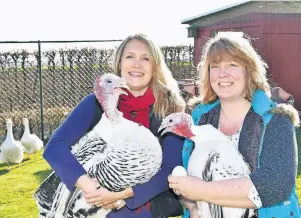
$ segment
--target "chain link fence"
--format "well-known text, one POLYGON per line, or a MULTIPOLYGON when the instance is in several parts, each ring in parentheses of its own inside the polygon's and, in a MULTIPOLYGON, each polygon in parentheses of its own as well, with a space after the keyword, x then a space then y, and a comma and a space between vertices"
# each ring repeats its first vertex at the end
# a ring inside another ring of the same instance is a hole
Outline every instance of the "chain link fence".
MULTIPOLYGON (((2 49, 6 46, 9 47, 0 52, 0 144, 4 141, 6 134, 6 119, 9 118, 13 120, 13 132, 15 139, 19 140, 23 133, 23 129, 22 118, 28 118, 30 125, 30 131, 38 135, 46 142, 53 132, 66 117, 78 102, 84 98, 87 94, 92 92, 95 78, 96 76, 104 73, 113 72, 112 63, 115 49, 119 44, 121 40, 112 40, 110 41, 86 41, 54 42, 0 42, 2 49)), ((177 80, 196 79, 196 71, 193 65, 193 46, 183 46, 167 47, 161 48, 168 66, 177 80)))

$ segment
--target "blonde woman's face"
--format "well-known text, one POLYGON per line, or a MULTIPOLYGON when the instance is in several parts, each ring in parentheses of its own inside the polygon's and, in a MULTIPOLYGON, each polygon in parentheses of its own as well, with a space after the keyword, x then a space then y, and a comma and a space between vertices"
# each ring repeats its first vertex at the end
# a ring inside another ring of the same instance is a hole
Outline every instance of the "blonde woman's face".
POLYGON ((247 85, 247 74, 246 67, 240 64, 233 61, 223 61, 218 64, 210 64, 210 83, 213 90, 220 99, 221 100, 228 100, 241 98, 246 96, 247 85))
POLYGON ((131 92, 135 96, 139 96, 144 94, 148 87, 152 77, 153 73, 153 69, 151 61, 151 58, 148 46, 139 40, 133 39, 128 42, 123 51, 120 62, 121 77, 122 77, 126 80, 131 92))

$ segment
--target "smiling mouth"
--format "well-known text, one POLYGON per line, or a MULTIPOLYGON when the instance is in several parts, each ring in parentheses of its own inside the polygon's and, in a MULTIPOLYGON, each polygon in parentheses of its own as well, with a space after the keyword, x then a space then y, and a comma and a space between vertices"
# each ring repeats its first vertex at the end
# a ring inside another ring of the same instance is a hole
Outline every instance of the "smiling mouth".
POLYGON ((141 77, 145 74, 138 72, 129 72, 129 75, 135 77, 141 77))
POLYGON ((233 83, 231 82, 222 82, 217 84, 220 86, 225 87, 227 87, 233 85, 233 83))

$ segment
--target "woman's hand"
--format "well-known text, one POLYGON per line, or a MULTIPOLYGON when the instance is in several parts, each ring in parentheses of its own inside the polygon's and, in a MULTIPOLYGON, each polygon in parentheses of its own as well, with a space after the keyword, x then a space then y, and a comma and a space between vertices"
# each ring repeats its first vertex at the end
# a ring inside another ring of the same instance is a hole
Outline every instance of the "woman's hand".
POLYGON ((190 214, 190 218, 202 218, 199 216, 198 209, 195 205, 194 207, 193 207, 189 210, 190 214))
POLYGON ((88 175, 82 175, 77 181, 75 185, 77 187, 83 191, 83 192, 87 193, 97 190, 98 187, 100 186, 97 180, 95 179, 90 178, 88 175))
POLYGON ((102 208, 106 209, 104 210, 113 209, 117 209, 117 202, 113 202, 113 203, 106 205, 102 206, 102 208))
POLYGON ((106 205, 104 205, 103 208, 107 210, 110 209, 115 209, 119 210, 123 207, 124 207, 126 203, 125 202, 124 200, 117 200, 119 201, 106 205))
POLYGON ((125 205, 125 202, 121 202, 118 200, 122 200, 131 197, 133 197, 133 192, 131 188, 127 188, 123 191, 119 192, 111 192, 104 188, 101 188, 94 191, 88 193, 84 193, 84 196, 88 204, 99 206, 106 206, 111 209, 115 207, 113 203, 117 203, 116 208, 119 209, 123 206, 125 205))
POLYGON ((88 203, 92 205, 98 206, 100 207, 114 203, 119 200, 123 199, 123 197, 122 192, 111 192, 104 188, 100 188, 98 189, 88 193, 84 193, 84 196, 87 202, 88 203))
POLYGON ((195 177, 189 176, 181 177, 183 176, 171 176, 171 175, 168 177, 169 187, 172 189, 178 194, 179 194, 188 199, 196 201, 201 200, 202 200, 200 195, 199 197, 197 194, 198 192, 197 190, 203 187, 202 186, 206 182, 195 177))
POLYGON ((189 210, 190 214, 190 218, 200 218, 198 211, 197 205, 195 201, 192 201, 186 198, 185 199, 182 195, 181 200, 187 209, 189 210))

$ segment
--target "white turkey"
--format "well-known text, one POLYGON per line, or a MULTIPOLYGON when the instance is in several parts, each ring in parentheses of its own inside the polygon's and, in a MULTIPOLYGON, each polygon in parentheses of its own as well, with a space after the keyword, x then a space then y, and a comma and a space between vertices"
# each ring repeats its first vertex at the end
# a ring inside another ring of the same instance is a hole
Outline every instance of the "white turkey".
MULTIPOLYGON (((160 143, 150 130, 141 125, 124 118, 121 113, 117 108, 119 96, 127 93, 120 88, 126 87, 125 80, 113 74, 105 74, 96 79, 95 89, 94 92, 104 111, 100 120, 96 126, 76 144, 71 148, 74 155, 84 167, 88 173, 90 177, 97 179, 101 186, 115 192, 121 191, 128 187, 130 187, 147 182, 153 176, 159 171, 162 161, 162 151, 160 143)), ((87 204, 80 189, 76 189, 71 194, 62 182, 57 187, 50 211, 48 213, 47 218, 56 217, 105 217, 111 211, 92 207, 87 204)), ((35 196, 41 202, 41 194, 46 196, 48 194, 40 190, 40 196, 35 196)), ((45 206, 40 202, 40 210, 45 212, 45 206)), ((51 175, 48 180, 55 181, 58 180, 51 175)))
MULTIPOLYGON (((188 164, 188 175, 197 177, 205 181, 214 181, 231 179, 243 177, 248 177, 250 173, 249 167, 231 140, 221 132, 209 124, 198 126, 194 126, 192 118, 189 114, 183 113, 172 113, 163 120, 159 129, 162 133, 171 132, 189 139, 194 142, 194 149, 190 157, 188 164)), ((254 214, 254 210, 250 209, 234 208, 224 207, 201 201, 200 200, 197 204, 199 212, 200 218, 231 218, 252 217, 254 214)), ((185 176, 185 171, 177 169, 175 173, 185 176)))
POLYGON ((1 147, 1 156, 0 158, 1 162, 7 163, 9 167, 8 169, 10 172, 10 163, 18 163, 20 167, 20 163, 23 161, 24 155, 24 148, 18 140, 17 142, 14 138, 12 128, 12 121, 11 119, 7 119, 6 121, 7 131, 7 135, 1 147))
POLYGON ((24 132, 20 140, 21 143, 24 148, 26 153, 31 154, 35 153, 43 148, 43 142, 39 137, 34 134, 31 134, 29 128, 29 122, 27 118, 23 118, 24 132))

